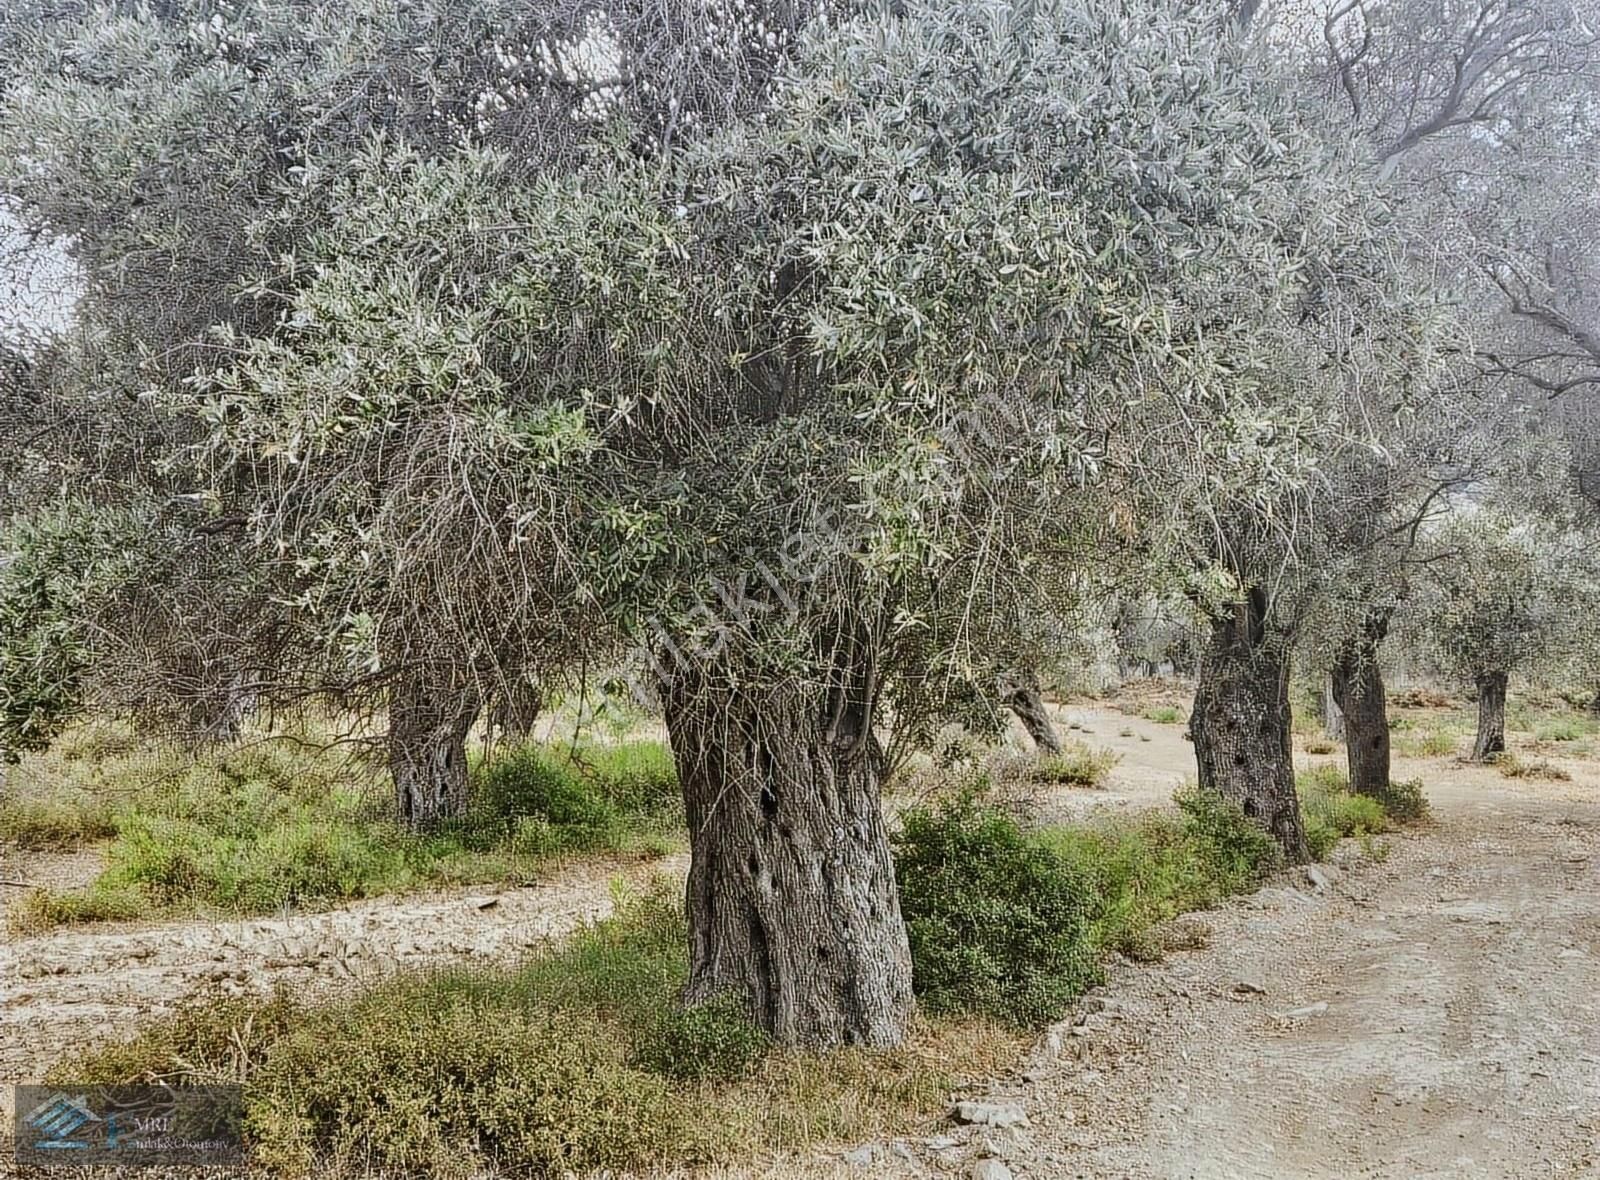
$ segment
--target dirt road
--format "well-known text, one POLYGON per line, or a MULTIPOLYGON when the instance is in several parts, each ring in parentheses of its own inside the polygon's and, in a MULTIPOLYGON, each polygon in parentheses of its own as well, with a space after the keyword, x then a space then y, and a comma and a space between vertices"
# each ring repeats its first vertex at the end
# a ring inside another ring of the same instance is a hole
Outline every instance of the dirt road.
MULTIPOLYGON (((1427 781, 1437 820, 1424 830, 1388 838, 1378 857, 1346 841, 1326 882, 1290 878, 1205 916, 1211 944, 1152 965, 1119 964, 1077 1017, 1044 1036, 1033 1057, 977 1097, 1019 1103, 1032 1126, 1008 1131, 931 1124, 926 1138, 857 1147, 849 1163, 838 1154, 738 1175, 968 1176, 988 1158, 1014 1177, 1170 1178, 1426 1177, 1600 1177, 1600 767, 1573 761, 1571 783, 1518 780, 1436 759, 1396 766, 1427 781)), ((576 871, 540 889, 506 891, 484 909, 485 893, 367 903, 329 914, 240 922, 155 925, 63 932, 11 942, 1 952, 0 1079, 29 1079, 80 1037, 116 1032, 207 980, 241 988, 284 977, 299 986, 337 988, 398 964, 514 953, 609 909, 612 868, 576 871)), ((1070 811, 1134 807, 1166 798, 1191 765, 1180 729, 1097 709, 1068 709, 1061 719, 1082 727, 1075 735, 1124 755, 1109 791, 1086 794, 1070 811)))
MULTIPOLYGON (((1367 1177, 1501 1180, 1600 1176, 1600 776, 1591 763, 1563 762, 1573 781, 1508 780, 1494 771, 1436 759, 1397 761, 1398 776, 1425 778, 1436 817, 1424 830, 1385 838, 1376 856, 1347 840, 1318 884, 1297 875, 1204 916, 1211 945, 1150 965, 1120 964, 1076 1016, 1048 1033, 1016 1076, 966 1097, 1020 1105, 1032 1126, 1002 1131, 946 1126, 927 1139, 873 1146, 872 1174, 1160 1180, 1286 1180, 1367 1177), (976 1172, 988 1158, 1007 1170, 976 1172)), ((1151 741, 1110 735, 1128 728, 1119 715, 1078 710, 1091 741, 1125 749, 1163 773, 1187 768, 1157 761, 1182 739, 1173 725, 1151 741)), ((833 1174, 863 1170, 840 1162, 833 1174)), ((1125 759, 1112 790, 1130 770, 1125 759)))

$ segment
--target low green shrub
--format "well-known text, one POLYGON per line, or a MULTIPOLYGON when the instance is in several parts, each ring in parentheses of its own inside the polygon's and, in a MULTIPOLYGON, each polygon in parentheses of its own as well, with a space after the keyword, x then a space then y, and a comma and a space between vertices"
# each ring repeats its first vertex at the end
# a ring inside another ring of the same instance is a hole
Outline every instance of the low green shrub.
POLYGON ((1174 797, 1182 816, 1186 835, 1199 844, 1212 873, 1231 893, 1245 888, 1282 861, 1279 846, 1266 830, 1247 816, 1237 804, 1213 792, 1192 789, 1180 792, 1174 797))
POLYGON ((622 826, 621 812, 592 779, 580 774, 572 764, 552 758, 533 745, 512 750, 487 764, 474 778, 469 831, 479 839, 491 842, 526 819, 543 821, 553 836, 573 850, 583 850, 615 844, 622 826))
POLYGON ((1183 713, 1179 708, 1172 706, 1155 706, 1145 709, 1141 715, 1144 720, 1160 724, 1179 724, 1185 720, 1183 713))
POLYGON ((1010 818, 962 800, 937 811, 918 809, 908 812, 895 842, 897 881, 912 954, 914 986, 924 1006, 932 1013, 965 1013, 986 1016, 1014 1026, 1036 1025, 1056 1018, 1095 976, 1096 964, 1089 939, 1090 897, 1087 884, 1066 860, 1042 842, 1027 837, 1010 818))
POLYGON ((1215 906, 1227 896, 1253 888, 1279 861, 1277 845, 1235 806, 1214 796, 1198 797, 1193 792, 1180 796, 1182 808, 1178 815, 1150 813, 1131 820, 1050 828, 1038 834, 1088 885, 1092 901, 1091 940, 1096 952, 1116 951, 1141 960, 1160 957, 1162 927, 1183 913, 1215 906))
POLYGON ((1444 757, 1454 754, 1458 747, 1458 740, 1455 735, 1443 730, 1435 729, 1423 732, 1418 742, 1418 749, 1423 756, 1444 757))
POLYGON ((598 789, 623 812, 679 818, 682 813, 682 795, 673 754, 665 744, 653 741, 626 741, 603 745, 595 744, 569 752, 568 758, 598 785, 598 789))
POLYGON ((1351 794, 1333 795, 1315 796, 1316 802, 1307 801, 1303 806, 1303 818, 1308 848, 1314 860, 1324 860, 1341 838, 1381 833, 1388 827, 1384 809, 1377 800, 1367 796, 1351 794))
POLYGON ((150 899, 138 890, 102 877, 85 890, 58 891, 40 887, 28 890, 7 912, 7 926, 12 933, 21 936, 39 933, 57 926, 103 921, 126 921, 146 917, 151 910, 150 899))
POLYGON ((1421 780, 1393 781, 1382 798, 1352 793, 1346 774, 1336 766, 1324 765, 1301 771, 1296 778, 1308 846, 1313 858, 1320 860, 1327 856, 1340 839, 1348 837, 1368 837, 1388 831, 1395 825, 1419 822, 1427 817, 1428 807, 1421 780))
POLYGON ((80 793, 65 797, 60 796, 37 798, 18 794, 0 799, 0 841, 27 850, 61 850, 109 839, 117 834, 114 812, 106 802, 80 793))
POLYGON ((769 1043, 763 1032, 751 1022, 743 1001, 737 996, 727 995, 690 1007, 670 1004, 653 1026, 636 1053, 640 1064, 655 1073, 682 1080, 731 1080, 746 1075, 766 1052, 769 1043))
POLYGON ((1082 742, 1066 742, 1060 752, 1042 755, 1034 763, 1031 776, 1034 781, 1077 788, 1098 788, 1103 786, 1118 760, 1117 754, 1107 750, 1094 750, 1082 742))
POLYGON ((1418 779, 1392 781, 1379 800, 1389 819, 1398 824, 1420 823, 1428 817, 1429 809, 1422 781, 1418 779))

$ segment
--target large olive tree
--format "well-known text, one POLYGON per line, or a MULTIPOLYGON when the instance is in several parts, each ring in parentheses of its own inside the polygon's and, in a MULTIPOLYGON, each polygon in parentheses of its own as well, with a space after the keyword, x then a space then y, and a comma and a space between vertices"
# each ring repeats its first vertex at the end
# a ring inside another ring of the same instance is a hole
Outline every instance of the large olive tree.
MULTIPOLYGON (((568 576, 507 545, 479 546, 394 500, 382 514, 385 540, 417 528, 407 563, 386 565, 383 544, 368 545, 334 592, 308 567, 320 554, 286 547, 316 497, 327 519, 355 528, 359 512, 334 500, 359 485, 376 502, 397 482, 393 463, 412 463, 413 487, 471 465, 470 442, 433 452, 426 429, 409 436, 422 451, 346 448, 338 489, 302 483, 287 526, 255 486, 266 473, 241 462, 225 471, 190 450, 210 429, 181 394, 193 373, 230 365, 234 338, 269 340, 289 329, 294 297, 312 277, 295 260, 315 253, 312 238, 349 212, 347 179, 375 136, 432 161, 486 148, 503 152, 501 173, 519 182, 575 166, 626 115, 626 151, 649 158, 762 105, 797 24, 817 6, 566 2, 532 7, 514 0, 405 4, 187 0, 154 6, 110 0, 68 5, 23 0, 0 14, 0 237, 8 262, 26 256, 16 240, 60 244, 51 272, 77 288, 49 388, 49 430, 29 434, 28 464, 50 473, 12 511, 123 513, 147 522, 144 576, 107 604, 89 672, 74 692, 193 732, 222 733, 243 704, 323 698, 348 707, 386 706, 399 813, 424 826, 460 809, 465 795, 465 735, 487 701, 525 692, 531 680, 560 675, 576 644, 569 616, 549 603, 573 604, 568 576), (77 497, 55 504, 50 489, 70 480, 77 497)), ((471 511, 492 517, 495 500, 477 486, 471 511)), ((505 539, 508 522, 496 516, 477 535, 505 539)), ((346 534, 315 537, 323 552, 346 534)), ((34 291, 45 268, 20 281, 34 291)))

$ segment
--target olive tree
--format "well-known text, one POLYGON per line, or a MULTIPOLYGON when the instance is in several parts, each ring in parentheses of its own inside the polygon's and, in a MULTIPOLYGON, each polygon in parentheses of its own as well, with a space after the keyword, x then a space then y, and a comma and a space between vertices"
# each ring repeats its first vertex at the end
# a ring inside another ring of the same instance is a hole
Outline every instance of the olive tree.
MULTIPOLYGON (((925 668, 974 669, 1004 636, 994 602, 1027 601, 1048 576, 1039 548, 1106 503, 1134 504, 1169 531, 1201 510, 1246 519, 1268 493, 1292 496, 1305 482, 1301 442, 1316 420, 1270 421, 1312 364, 1284 363, 1316 306, 1340 307, 1340 247, 1365 214, 1356 171, 1312 132, 1251 52, 1206 14, 1158 3, 1130 14, 1067 3, 905 6, 814 27, 763 115, 661 153, 640 153, 626 112, 616 112, 585 161, 531 178, 514 157, 473 149, 442 159, 377 142, 333 186, 336 215, 295 261, 305 278, 279 331, 229 343, 234 362, 214 370, 192 396, 211 427, 207 453, 217 480, 252 471, 267 533, 305 562, 313 597, 358 602, 345 587, 382 579, 404 605, 422 586, 473 619, 483 580, 448 577, 451 556, 535 562, 550 618, 576 635, 595 617, 645 648, 681 775, 690 824, 691 1001, 733 991, 779 1040, 813 1044, 898 1042, 911 1007, 909 962, 879 801, 878 710, 925 668), (1175 497, 1170 482, 1178 458, 1205 490, 1175 497)), ((338 622, 359 646, 386 626, 354 614, 338 622)), ((1258 785, 1232 774, 1207 784, 1254 801, 1258 785)))
MULTIPOLYGON (((452 547, 459 534, 422 520, 397 498, 382 507, 385 536, 418 527, 412 554, 446 553, 442 565, 416 560, 385 567, 383 545, 358 546, 363 577, 350 566, 337 594, 310 568, 321 554, 284 547, 310 512, 302 501, 292 526, 280 529, 248 463, 220 472, 210 450, 193 451, 211 429, 183 394, 193 373, 228 365, 233 339, 271 340, 290 326, 295 295, 312 277, 296 265, 317 233, 347 214, 348 176, 376 136, 429 160, 490 147, 503 153, 502 172, 518 181, 568 168, 626 114, 629 152, 649 157, 759 106, 808 6, 739 4, 437 3, 411 5, 189 0, 154 6, 106 0, 79 5, 20 2, 0 17, 0 191, 28 239, 63 243, 81 293, 50 398, 56 416, 77 428, 53 433, 48 461, 85 494, 40 510, 134 511, 169 548, 152 556, 175 580, 158 592, 151 570, 120 626, 107 614, 94 677, 101 704, 228 719, 242 702, 294 703, 316 695, 350 709, 385 705, 400 815, 423 827, 463 806, 466 732, 485 704, 518 695, 525 715, 530 683, 562 675, 574 632, 549 602, 569 596, 570 581, 525 550, 452 547)), ((451 451, 343 450, 342 485, 322 491, 330 516, 360 532, 356 505, 334 503, 363 481, 375 505, 402 461, 419 487, 472 463, 469 439, 451 451)), ((325 533, 307 543, 324 555, 337 537, 325 533)), ((409 440, 424 449, 434 440, 421 428, 409 440)), ((481 530, 504 539, 504 519, 481 530)))
POLYGON ((1505 750, 1506 692, 1511 675, 1545 666, 1560 656, 1581 623, 1577 616, 1593 589, 1582 575, 1590 542, 1581 532, 1493 505, 1467 507, 1440 529, 1436 541, 1450 560, 1438 563, 1424 618, 1428 643, 1443 668, 1475 688, 1478 702, 1478 727, 1471 758, 1482 762, 1505 750))

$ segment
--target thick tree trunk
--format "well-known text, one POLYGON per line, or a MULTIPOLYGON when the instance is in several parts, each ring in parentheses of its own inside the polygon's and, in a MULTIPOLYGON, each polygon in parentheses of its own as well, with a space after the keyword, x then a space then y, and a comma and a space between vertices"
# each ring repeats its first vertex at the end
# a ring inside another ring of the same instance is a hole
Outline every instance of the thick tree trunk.
POLYGON ((1478 729, 1472 755, 1473 761, 1486 761, 1505 750, 1505 713, 1507 682, 1507 674, 1503 672, 1482 674, 1476 678, 1478 697, 1478 729))
POLYGON ((397 816, 413 830, 428 830, 465 812, 467 800, 467 772, 466 739, 481 706, 477 691, 467 686, 443 687, 408 678, 394 685, 389 706, 388 751, 396 798, 397 816))
POLYGON ((1061 752, 1061 743, 1042 697, 1038 676, 1031 671, 1009 670, 999 677, 999 691, 1005 703, 1020 720, 1041 753, 1054 754, 1061 752))
POLYGON ((686 802, 692 861, 686 890, 691 960, 686 1000, 694 1004, 728 992, 747 998, 754 1021, 779 1043, 818 1047, 845 1045, 892 1046, 903 1040, 912 1005, 910 958, 879 794, 882 755, 871 729, 870 679, 857 691, 829 693, 793 685, 737 685, 680 677, 665 692, 667 726, 686 802))
POLYGON ((531 681, 518 678, 505 683, 494 696, 488 711, 488 720, 497 741, 518 744, 528 742, 543 708, 543 694, 540 686, 531 681))
POLYGON ((1334 683, 1337 672, 1336 670, 1324 684, 1323 697, 1323 730, 1331 741, 1340 741, 1345 739, 1345 713, 1339 700, 1338 691, 1334 683))
POLYGON ((1378 662, 1378 649, 1387 632, 1390 612, 1382 611, 1367 615, 1359 634, 1341 653, 1333 668, 1332 679, 1333 693, 1345 717, 1347 756, 1350 782, 1353 792, 1381 799, 1388 797, 1390 783, 1391 755, 1385 688, 1378 662))
POLYGON ((1309 859, 1295 787, 1292 757, 1288 643, 1268 628, 1266 594, 1254 589, 1232 614, 1212 619, 1210 641, 1200 661, 1190 732, 1196 752, 1199 786, 1232 800, 1276 838, 1291 864, 1309 859))

